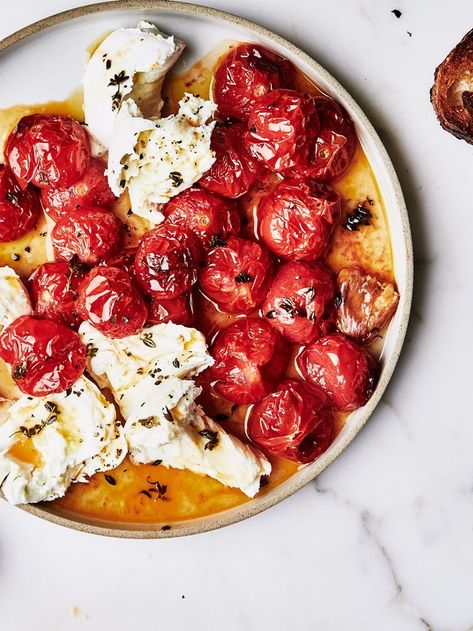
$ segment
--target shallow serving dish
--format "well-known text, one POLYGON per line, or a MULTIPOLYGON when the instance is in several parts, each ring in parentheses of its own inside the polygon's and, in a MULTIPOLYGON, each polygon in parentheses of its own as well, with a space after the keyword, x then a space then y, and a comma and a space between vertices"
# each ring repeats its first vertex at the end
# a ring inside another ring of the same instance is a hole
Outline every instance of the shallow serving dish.
POLYGON ((206 7, 176 2, 144 0, 119 0, 75 9, 42 20, 10 36, 0 43, 0 80, 3 89, 0 98, 0 109, 20 103, 29 103, 64 99, 80 84, 83 70, 82 60, 88 47, 106 33, 120 26, 132 26, 142 19, 156 23, 165 32, 174 34, 188 42, 186 53, 176 69, 182 71, 224 40, 251 41, 262 44, 288 58, 326 93, 342 103, 353 117, 361 144, 375 174, 389 221, 395 276, 400 296, 399 306, 386 334, 381 359, 381 375, 375 392, 366 406, 353 413, 329 449, 313 463, 300 470, 275 489, 242 505, 211 516, 175 523, 169 530, 150 524, 108 522, 104 520, 80 518, 53 503, 22 507, 26 511, 55 523, 96 534, 121 537, 152 538, 192 534, 231 524, 263 511, 292 494, 318 475, 347 447, 372 414, 392 375, 400 353, 408 322, 412 291, 413 273, 412 245, 407 213, 400 185, 390 160, 378 136, 363 112, 344 89, 326 70, 289 42, 257 25, 234 16, 206 7), (47 72, 37 71, 47 67, 47 72))

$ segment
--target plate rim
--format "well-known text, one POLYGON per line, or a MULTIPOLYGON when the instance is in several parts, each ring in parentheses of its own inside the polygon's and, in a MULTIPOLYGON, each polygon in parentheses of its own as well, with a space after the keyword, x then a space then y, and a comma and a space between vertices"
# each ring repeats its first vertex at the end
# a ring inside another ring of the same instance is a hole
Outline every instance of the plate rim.
POLYGON ((406 336, 412 303, 414 271, 412 238, 408 214, 400 182, 388 153, 377 132, 362 109, 347 90, 321 65, 301 49, 280 35, 254 22, 225 11, 198 4, 169 0, 110 0, 103 2, 77 7, 48 16, 18 30, 0 41, 0 54, 29 37, 47 28, 65 23, 74 19, 113 10, 137 9, 164 10, 184 14, 197 14, 235 25, 260 34, 288 50, 320 76, 349 104, 372 141, 385 169, 393 191, 402 226, 406 270, 405 285, 398 331, 390 359, 384 367, 382 376, 373 395, 368 402, 357 420, 336 445, 312 464, 303 469, 295 481, 290 479, 267 496, 262 496, 256 505, 243 504, 232 509, 201 518, 179 522, 179 527, 162 530, 162 526, 146 529, 146 523, 138 529, 119 527, 120 521, 113 527, 113 520, 103 520, 109 525, 103 526, 53 513, 42 505, 17 505, 21 510, 47 521, 75 530, 92 534, 118 538, 141 539, 158 539, 203 533, 236 523, 258 514, 283 501, 313 480, 346 449, 355 438, 372 415, 394 373, 406 336))

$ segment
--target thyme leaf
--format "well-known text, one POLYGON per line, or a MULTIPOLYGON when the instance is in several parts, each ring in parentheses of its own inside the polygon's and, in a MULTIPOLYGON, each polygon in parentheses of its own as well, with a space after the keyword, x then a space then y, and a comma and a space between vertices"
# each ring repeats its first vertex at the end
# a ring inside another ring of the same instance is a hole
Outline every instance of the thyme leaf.
POLYGON ((199 435, 208 440, 204 447, 205 450, 212 450, 218 445, 219 441, 218 432, 207 429, 204 429, 199 432, 199 435))

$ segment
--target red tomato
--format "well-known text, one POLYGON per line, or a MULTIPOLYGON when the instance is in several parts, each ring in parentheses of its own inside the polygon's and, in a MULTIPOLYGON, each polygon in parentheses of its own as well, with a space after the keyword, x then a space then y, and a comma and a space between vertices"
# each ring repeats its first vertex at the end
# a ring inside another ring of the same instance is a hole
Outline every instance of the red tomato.
POLYGON ((5 156, 21 187, 25 188, 29 182, 41 188, 48 187, 58 187, 65 188, 69 187, 82 177, 90 162, 90 144, 87 132, 78 122, 67 116, 40 114, 34 114, 22 118, 15 129, 10 135, 6 143, 5 156))
POLYGON ((76 209, 86 207, 92 207, 111 208, 115 201, 115 197, 109 187, 107 179, 104 172, 107 165, 102 161, 94 158, 80 179, 67 188, 43 188, 41 191, 41 199, 43 207, 48 216, 56 222, 60 217, 76 209))
POLYGON ((262 199, 258 207, 258 227, 260 236, 267 247, 279 257, 294 260, 315 260, 326 256, 332 231, 341 214, 341 202, 340 195, 330 186, 309 181, 298 181, 294 179, 282 181, 272 193, 262 199))
POLYGON ((345 174, 352 163, 356 152, 358 142, 353 122, 344 108, 333 100, 319 97, 316 101, 316 106, 320 121, 320 130, 310 158, 311 163, 308 172, 314 179, 330 182, 337 180, 345 174))
POLYGON ((112 267, 117 267, 125 269, 130 275, 133 279, 135 276, 134 264, 137 248, 135 247, 127 247, 121 249, 118 253, 114 254, 105 261, 100 262, 99 265, 104 265, 112 267))
POLYGON ((80 325, 81 321, 77 311, 76 301, 78 293, 78 287, 85 274, 85 268, 80 265, 71 265, 66 261, 55 261, 46 263, 38 267, 29 278, 31 293, 36 316, 65 324, 75 329, 80 325))
POLYGON ((55 253, 58 258, 69 260, 75 256, 83 263, 90 265, 95 265, 101 260, 108 257, 117 249, 120 237, 121 223, 119 219, 108 210, 96 207, 84 207, 72 211, 60 218, 53 229, 51 234, 52 242, 55 253))
POLYGON ((223 311, 231 313, 248 313, 257 307, 266 295, 269 286, 272 269, 272 262, 270 254, 257 243, 237 237, 230 237, 225 245, 211 249, 206 256, 205 266, 199 271, 199 284, 205 295, 215 302, 223 311))
POLYGON ((325 321, 332 316, 334 299, 336 290, 333 276, 326 266, 321 263, 288 262, 279 267, 262 308, 263 313, 270 323, 284 336, 293 342, 301 344, 309 344, 318 338, 325 321))
POLYGON ((376 379, 376 363, 364 348, 339 333, 321 338, 302 352, 297 361, 300 369, 306 379, 322 388, 326 393, 330 395, 335 405, 339 410, 348 411, 356 409, 366 404, 374 391, 376 379))
POLYGON ((310 151, 319 130, 319 120, 315 106, 315 99, 310 95, 297 92, 293 90, 275 90, 258 100, 251 112, 248 122, 248 131, 245 136, 245 141, 251 153, 264 162, 267 167, 276 172, 283 172, 291 168, 307 167, 310 151))
POLYGON ((226 56, 217 69, 214 80, 213 97, 218 106, 218 112, 221 117, 234 118, 242 120, 247 119, 253 106, 258 99, 274 89, 286 86, 293 67, 289 61, 275 53, 261 46, 253 44, 242 44, 233 50, 226 56))
POLYGON ((145 292, 160 298, 173 298, 190 289, 197 279, 197 268, 200 257, 200 244, 198 238, 189 230, 180 226, 168 225, 164 224, 148 232, 142 237, 136 253, 135 264, 135 276, 145 292))
POLYGON ((98 266, 91 270, 79 286, 79 297, 77 303, 78 312, 82 319, 87 321, 104 334, 116 338, 121 338, 138 333, 143 327, 148 317, 148 308, 144 299, 127 272, 123 269, 115 267, 98 266))
POLYGON ((330 446, 335 434, 335 422, 329 399, 321 389, 302 382, 287 379, 276 390, 254 406, 248 418, 247 431, 250 438, 261 447, 275 455, 303 464, 311 463, 330 446))
POLYGON ((38 197, 35 190, 32 186, 27 186, 23 191, 19 186, 15 179, 13 174, 7 166, 0 165, 0 242, 14 241, 22 237, 34 228, 40 215, 41 209, 38 197))
POLYGON ((226 197, 234 199, 246 193, 249 189, 263 174, 265 170, 263 164, 252 156, 245 143, 244 138, 246 131, 245 125, 241 123, 228 123, 224 125, 217 125, 212 133, 211 148, 216 152, 216 160, 212 166, 199 181, 200 186, 226 197))
POLYGON ((224 240, 227 236, 239 234, 241 223, 239 212, 236 204, 213 193, 199 188, 190 188, 171 199, 163 209, 163 213, 169 223, 185 227, 196 235, 204 248, 212 246, 214 242, 224 240))
POLYGON ((72 386, 85 370, 86 349, 78 334, 62 324, 48 320, 43 320, 28 316, 22 316, 5 328, 0 337, 0 357, 12 367, 12 376, 21 391, 31 396, 42 396, 57 392, 61 392, 72 386))
POLYGON ((192 301, 190 291, 171 299, 166 299, 152 298, 151 301, 147 323, 152 325, 162 323, 171 322, 189 327, 193 321, 192 301))
POLYGON ((245 318, 236 321, 217 336, 211 352, 216 362, 209 371, 209 377, 215 390, 229 400, 239 404, 251 403, 259 400, 274 388, 279 382, 283 376, 288 362, 288 346, 274 329, 265 321, 259 318, 245 318))

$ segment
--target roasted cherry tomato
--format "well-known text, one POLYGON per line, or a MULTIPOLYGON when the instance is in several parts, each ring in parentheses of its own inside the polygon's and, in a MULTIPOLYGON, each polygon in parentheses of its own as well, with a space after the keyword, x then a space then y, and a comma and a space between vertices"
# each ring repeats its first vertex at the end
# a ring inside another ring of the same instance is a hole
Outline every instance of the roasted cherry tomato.
POLYGON ((311 149, 319 130, 319 120, 315 106, 315 100, 312 96, 294 91, 281 89, 270 92, 259 100, 252 110, 248 122, 248 131, 245 136, 245 141, 251 153, 260 159, 270 169, 277 172, 283 172, 287 170, 302 167, 307 167, 311 149))
POLYGON ((169 223, 184 227, 195 233, 204 248, 211 247, 231 235, 237 235, 240 231, 241 222, 239 212, 235 203, 211 192, 197 188, 190 188, 171 199, 169 203, 164 207, 163 212, 169 223))
POLYGON ((224 311, 230 313, 248 313, 257 307, 266 295, 270 283, 272 268, 272 258, 265 248, 254 242, 236 237, 230 237, 226 244, 212 249, 208 252, 204 266, 199 273, 199 283, 202 291, 224 311))
POLYGON ((166 224, 145 233, 140 242, 135 259, 135 276, 145 292, 159 298, 173 298, 190 289, 197 279, 197 269, 200 257, 200 244, 196 235, 184 227, 166 224))
POLYGON ((334 417, 329 399, 321 389, 303 382, 286 380, 277 389, 254 406, 249 415, 246 432, 253 441, 272 454, 303 464, 310 463, 327 449, 333 440, 335 433, 334 417))
POLYGON ((345 174, 352 163, 357 149, 357 138, 353 122, 344 108, 333 100, 324 98, 316 98, 316 107, 320 121, 320 130, 316 142, 312 149, 310 160, 310 166, 307 172, 315 179, 330 182, 337 180, 345 174))
POLYGON ((96 207, 84 207, 72 211, 60 218, 53 229, 51 235, 53 247, 57 257, 68 260, 77 257, 80 262, 90 265, 95 265, 100 261, 107 258, 116 251, 120 239, 121 223, 119 219, 108 210, 96 207))
POLYGON ((0 242, 14 241, 22 237, 34 228, 40 215, 41 209, 38 197, 35 190, 32 186, 27 186, 23 191, 19 186, 12 172, 7 166, 1 165, 0 168, 0 242))
POLYGON ((112 267, 119 267, 125 269, 133 279, 135 275, 134 264, 137 248, 135 247, 126 247, 128 248, 123 248, 118 252, 110 257, 105 261, 100 262, 99 265, 104 265, 112 267))
POLYGON ((40 396, 63 391, 72 386, 85 370, 86 349, 78 334, 62 324, 48 320, 43 320, 30 316, 22 316, 4 329, 0 337, 0 357, 11 366, 12 376, 21 391, 32 396, 40 396))
POLYGON ((259 400, 274 388, 282 379, 288 363, 288 347, 279 334, 265 321, 259 318, 245 318, 236 321, 218 335, 213 345, 211 353, 216 362, 209 371, 209 376, 216 391, 230 401, 241 404, 251 403, 259 400))
POLYGON ((298 181, 293 179, 282 181, 272 193, 262 199, 258 207, 258 226, 260 237, 267 247, 279 257, 294 260, 315 260, 324 257, 327 253, 331 233, 341 214, 341 204, 340 195, 330 186, 309 181, 298 181))
POLYGON ((22 118, 15 129, 10 135, 6 143, 5 156, 21 187, 25 188, 29 182, 41 188, 50 187, 69 187, 82 177, 90 162, 90 144, 87 132, 78 122, 67 116, 40 114, 34 114, 22 118))
POLYGON ((289 61, 275 53, 261 46, 253 44, 243 44, 232 50, 223 60, 216 71, 213 90, 213 97, 218 106, 218 112, 221 117, 235 118, 242 120, 247 119, 253 106, 258 99, 274 89, 287 86, 292 67, 289 61))
POLYGON ((35 315, 42 318, 63 323, 75 329, 80 325, 81 320, 78 314, 76 302, 79 285, 85 274, 86 270, 84 266, 79 264, 71 264, 66 261, 47 262, 40 266, 34 271, 29 280, 35 315))
POLYGON ((252 156, 247 147, 244 138, 246 131, 246 126, 241 123, 227 123, 215 127, 212 135, 211 146, 216 154, 216 160, 212 166, 199 181, 200 186, 226 197, 234 199, 246 193, 249 189, 265 171, 264 164, 252 156))
POLYGON ((91 270, 79 286, 79 295, 77 306, 80 317, 89 322, 102 333, 111 337, 121 338, 138 333, 143 328, 148 316, 148 307, 141 293, 125 270, 120 268, 103 266, 98 266, 91 270))
POLYGON ((339 333, 321 338, 304 350, 298 358, 298 365, 305 378, 312 383, 321 387, 332 399, 334 404, 339 410, 350 411, 365 405, 374 391, 376 379, 376 364, 374 360, 364 348, 339 333))
POLYGON ((149 313, 147 323, 152 325, 162 323, 171 322, 189 327, 193 322, 192 297, 189 291, 171 299, 163 299, 152 297, 149 309, 149 313))
POLYGON ((309 344, 318 338, 322 331, 326 332, 323 324, 332 317, 335 292, 335 284, 333 276, 326 266, 321 263, 287 262, 281 266, 277 272, 262 308, 263 314, 274 327, 284 336, 293 342, 301 344, 309 344))
POLYGON ((107 178, 104 173, 106 165, 102 160, 96 159, 92 159, 88 167, 80 179, 67 188, 43 188, 41 191, 41 199, 42 205, 45 211, 52 220, 56 221, 62 216, 76 209, 86 207, 92 207, 111 208, 115 201, 115 197, 108 184, 107 178))

